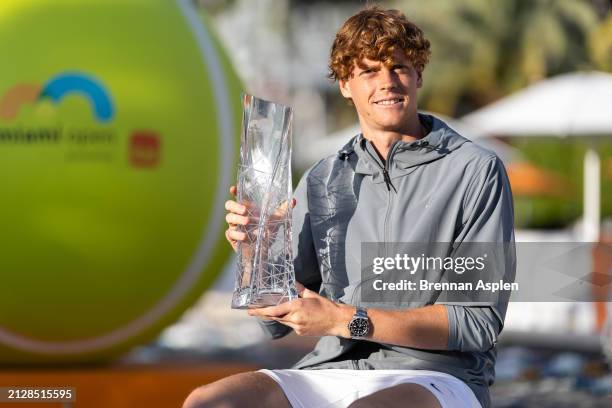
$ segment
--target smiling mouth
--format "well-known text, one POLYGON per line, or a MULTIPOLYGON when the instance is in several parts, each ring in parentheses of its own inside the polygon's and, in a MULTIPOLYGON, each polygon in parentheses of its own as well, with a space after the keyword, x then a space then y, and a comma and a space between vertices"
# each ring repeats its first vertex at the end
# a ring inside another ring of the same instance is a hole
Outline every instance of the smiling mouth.
POLYGON ((376 103, 374 104, 385 106, 390 106, 401 103, 405 100, 402 98, 388 98, 390 99, 385 99, 373 102, 376 103))

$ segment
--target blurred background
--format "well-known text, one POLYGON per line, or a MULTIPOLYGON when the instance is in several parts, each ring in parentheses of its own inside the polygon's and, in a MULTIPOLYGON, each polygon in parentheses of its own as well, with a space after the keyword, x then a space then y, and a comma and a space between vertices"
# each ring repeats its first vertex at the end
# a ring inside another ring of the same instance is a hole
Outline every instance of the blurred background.
MULTIPOLYGON (((234 0, 90 0, 3 0, 0 6, 0 180, 4 188, 0 205, 0 272, 4 282, 0 291, 0 386, 75 386, 78 399, 60 406, 178 406, 192 388, 232 373, 259 368, 288 368, 310 349, 316 340, 292 335, 272 343, 251 317, 230 308, 236 262, 223 238, 223 204, 236 173, 241 110, 240 91, 293 106, 294 185, 309 165, 334 152, 359 131, 356 115, 327 76, 327 59, 335 33, 343 21, 366 4, 361 1, 234 0)), ((507 167, 514 195, 517 242, 593 242, 592 256, 580 265, 594 289, 609 294, 612 259, 612 2, 608 0, 429 0, 377 1, 383 7, 398 8, 422 28, 432 44, 432 58, 425 72, 418 106, 443 118, 460 133, 498 154, 507 167)), ((499 347, 496 384, 492 388, 494 407, 612 407, 612 310, 607 302, 524 303, 511 303, 499 347)))

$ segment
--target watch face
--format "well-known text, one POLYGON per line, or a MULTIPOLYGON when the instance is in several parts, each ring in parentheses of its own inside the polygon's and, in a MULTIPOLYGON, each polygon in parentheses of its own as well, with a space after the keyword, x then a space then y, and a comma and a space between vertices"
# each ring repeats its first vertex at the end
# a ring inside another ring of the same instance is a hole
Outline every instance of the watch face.
POLYGON ((352 320, 349 324, 349 329, 352 337, 362 337, 368 334, 369 326, 369 322, 367 318, 357 317, 352 320))

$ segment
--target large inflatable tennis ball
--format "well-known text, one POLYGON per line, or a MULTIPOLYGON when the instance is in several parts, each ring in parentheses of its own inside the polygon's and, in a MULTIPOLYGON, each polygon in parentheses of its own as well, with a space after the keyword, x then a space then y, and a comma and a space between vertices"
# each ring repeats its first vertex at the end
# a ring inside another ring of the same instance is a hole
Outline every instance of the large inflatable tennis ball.
POLYGON ((134 345, 150 340, 163 328, 175 320, 213 281, 230 253, 223 239, 223 204, 236 169, 240 84, 202 17, 196 13, 190 0, 1 0, 0 9, 0 241, 0 362, 69 362, 100 361, 117 355, 134 345))

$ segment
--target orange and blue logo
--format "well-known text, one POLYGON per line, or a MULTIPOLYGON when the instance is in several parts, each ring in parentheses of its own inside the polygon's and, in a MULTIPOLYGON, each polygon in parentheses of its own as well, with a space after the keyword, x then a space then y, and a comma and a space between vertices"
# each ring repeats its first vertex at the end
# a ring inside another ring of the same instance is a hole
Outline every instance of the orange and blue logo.
POLYGON ((46 99, 51 100, 54 104, 58 104, 68 95, 75 93, 81 95, 87 99, 91 105, 94 116, 98 122, 107 123, 113 119, 115 112, 113 101, 102 83, 91 76, 80 72, 66 72, 53 77, 43 85, 23 83, 11 87, 0 99, 0 119, 9 120, 15 119, 24 104, 33 103, 46 99))

